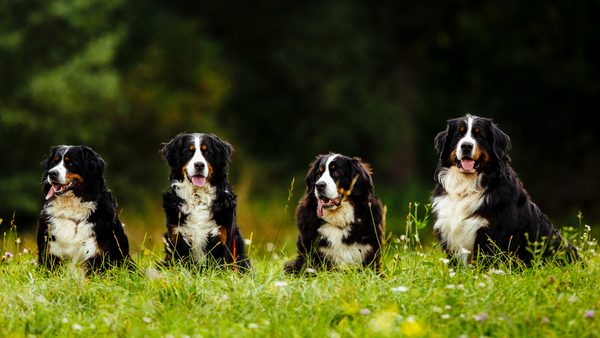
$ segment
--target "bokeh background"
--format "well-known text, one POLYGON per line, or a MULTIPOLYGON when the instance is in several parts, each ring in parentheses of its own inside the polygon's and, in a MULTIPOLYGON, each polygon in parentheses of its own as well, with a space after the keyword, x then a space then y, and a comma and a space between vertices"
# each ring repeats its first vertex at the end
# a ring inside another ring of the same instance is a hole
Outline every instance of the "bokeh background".
POLYGON ((239 224, 246 238, 252 236, 258 250, 275 239, 279 224, 283 224, 277 248, 293 248, 295 233, 293 211, 303 192, 306 170, 316 155, 331 151, 360 157, 373 165, 376 190, 387 207, 387 228, 397 235, 404 230, 408 201, 427 203, 434 184, 432 177, 438 159, 432 143, 436 134, 445 128, 445 121, 468 113, 491 118, 513 139, 512 163, 533 199, 559 227, 578 225, 577 212, 582 210, 584 224, 597 225, 600 219, 600 135, 598 131, 600 94, 600 3, 596 1, 471 1, 467 0, 371 1, 340 0, 266 1, 4 0, 0 2, 0 203, 1 231, 8 232, 12 222, 33 249, 31 239, 43 201, 40 164, 55 144, 86 144, 101 154, 107 164, 106 177, 109 188, 114 191, 134 252, 142 245, 160 250, 164 219, 160 202, 161 193, 168 185, 168 171, 158 151, 179 132, 212 132, 234 145, 230 178, 239 197, 239 224), (284 218, 290 184, 295 176, 294 194, 284 218))

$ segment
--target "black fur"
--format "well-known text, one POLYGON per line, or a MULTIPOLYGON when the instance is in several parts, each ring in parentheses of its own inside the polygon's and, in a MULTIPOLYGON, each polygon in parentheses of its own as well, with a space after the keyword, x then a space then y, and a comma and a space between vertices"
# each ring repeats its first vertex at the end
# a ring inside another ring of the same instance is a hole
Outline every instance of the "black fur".
MULTIPOLYGON (((369 167, 357 158, 350 158, 339 155, 330 164, 335 164, 339 175, 335 180, 339 193, 350 190, 353 180, 357 178, 350 194, 347 198, 354 205, 354 222, 350 225, 350 232, 342 241, 345 245, 360 244, 370 245, 372 249, 362 261, 362 266, 374 268, 379 273, 381 268, 381 244, 383 240, 383 209, 378 197, 374 195, 374 190, 369 167)), ((308 266, 331 268, 334 266, 333 262, 318 249, 329 247, 330 243, 317 232, 326 222, 317 214, 318 200, 315 194, 315 186, 320 176, 319 168, 326 165, 328 158, 334 154, 318 156, 312 165, 306 177, 306 191, 296 210, 296 220, 299 231, 297 242, 297 249, 299 254, 296 259, 287 263, 284 268, 285 272, 292 273, 302 272, 308 266)))
MULTIPOLYGON (((479 208, 470 217, 479 216, 488 221, 489 225, 479 229, 474 240, 474 254, 487 256, 486 262, 498 254, 497 246, 502 252, 516 258, 529 265, 534 258, 528 243, 544 243, 543 257, 547 257, 557 253, 564 253, 564 259, 569 262, 578 259, 577 251, 559 232, 531 200, 514 171, 509 165, 510 159, 507 153, 511 145, 510 138, 497 127, 490 119, 474 117, 473 129, 478 128, 480 133, 475 137, 476 145, 484 155, 476 174, 481 176, 481 185, 485 190, 482 197, 483 201, 479 208)), ((466 125, 467 118, 458 118, 448 122, 447 130, 439 133, 435 139, 435 146, 440 154, 440 162, 434 176, 437 184, 432 196, 432 202, 439 197, 444 196, 447 192, 438 179, 443 168, 450 168, 457 165, 457 157, 452 155, 464 133, 459 128, 466 125)), ((435 231, 443 249, 453 256, 448 244, 443 242, 439 229, 435 231)), ((438 214, 434 211, 434 219, 438 222, 438 214)))
MULTIPOLYGON (((87 146, 58 146, 52 148, 51 153, 41 165, 44 170, 43 178, 43 191, 47 196, 52 186, 48 181, 49 172, 67 156, 69 161, 65 162, 68 173, 76 175, 81 179, 75 186, 72 198, 79 199, 84 202, 96 202, 95 211, 90 214, 86 221, 93 224, 93 232, 99 253, 84 263, 97 272, 111 266, 124 266, 133 269, 134 264, 130 257, 128 240, 117 212, 117 203, 111 191, 107 188, 103 174, 105 163, 100 156, 87 146)), ((38 266, 44 266, 50 269, 57 267, 65 257, 58 257, 51 252, 49 244, 56 239, 48 232, 52 227, 52 216, 48 211, 49 204, 58 197, 53 196, 45 202, 44 207, 39 216, 37 236, 38 254, 38 266)))
MULTIPOLYGON (((187 182, 183 170, 195 154, 189 150, 190 145, 193 145, 195 136, 202 136, 202 144, 207 148, 202 153, 212 172, 206 179, 206 183, 216 188, 216 197, 212 202, 210 207, 212 218, 216 223, 220 232, 225 234, 225 243, 222 243, 220 236, 209 236, 204 252, 208 253, 204 263, 213 263, 218 266, 226 264, 233 265, 234 261, 233 252, 235 236, 236 267, 243 271, 249 270, 251 265, 245 251, 244 239, 236 223, 237 196, 233 192, 227 179, 229 158, 233 150, 230 144, 221 140, 215 134, 180 134, 164 146, 162 153, 170 168, 170 182, 187 182)), ((192 262, 192 246, 177 234, 177 227, 195 227, 197 224, 189 224, 187 220, 188 216, 181 208, 184 201, 176 194, 176 188, 171 184, 169 190, 163 193, 163 205, 166 215, 166 225, 167 231, 164 236, 166 256, 163 265, 168 266, 175 262, 187 264, 192 262)))

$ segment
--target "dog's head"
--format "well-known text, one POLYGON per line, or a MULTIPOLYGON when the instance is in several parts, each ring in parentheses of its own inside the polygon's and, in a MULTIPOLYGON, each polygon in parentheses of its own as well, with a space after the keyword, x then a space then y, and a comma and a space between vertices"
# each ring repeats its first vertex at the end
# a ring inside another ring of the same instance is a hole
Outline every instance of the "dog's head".
POLYGON ((371 176, 371 170, 368 164, 364 163, 358 158, 349 158, 338 154, 320 155, 312 165, 307 175, 306 180, 307 189, 305 194, 313 196, 318 200, 318 204, 317 213, 322 216, 322 209, 334 209, 340 206, 344 199, 354 196, 354 200, 366 203, 369 195, 374 193, 374 189, 371 176))
POLYGON ((86 146, 64 146, 59 146, 53 147, 49 156, 42 164, 44 171, 43 178, 43 188, 47 201, 54 196, 71 195, 82 197, 87 201, 98 200, 102 188, 105 184, 103 176, 103 172, 105 168, 105 163, 99 155, 90 148, 86 146))
POLYGON ((197 187, 201 187, 207 182, 212 185, 220 185, 226 181, 229 158, 233 150, 232 146, 228 143, 219 139, 215 134, 202 134, 196 133, 194 134, 179 134, 162 148, 162 154, 171 169, 170 181, 183 181, 185 180, 197 187))
POLYGON ((507 163, 510 159, 506 153, 510 147, 510 138, 499 129, 490 119, 467 115, 466 117, 450 120, 445 131, 439 133, 435 139, 435 144, 436 148, 440 153, 440 161, 443 166, 457 166, 463 173, 472 173, 481 172, 490 167, 495 163, 502 165, 507 163))

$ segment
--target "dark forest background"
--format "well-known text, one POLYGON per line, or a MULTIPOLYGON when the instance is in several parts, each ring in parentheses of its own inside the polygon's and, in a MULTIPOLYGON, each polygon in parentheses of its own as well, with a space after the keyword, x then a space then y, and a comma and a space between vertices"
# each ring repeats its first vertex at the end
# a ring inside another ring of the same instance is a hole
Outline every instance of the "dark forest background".
MULTIPOLYGON (((34 229, 43 201, 40 164, 55 144, 86 144, 102 155, 108 165, 104 176, 118 199, 127 233, 140 242, 146 231, 157 236, 164 227, 159 194, 168 186, 167 169, 159 154, 162 144, 181 132, 211 132, 230 142, 236 150, 232 157, 231 180, 240 198, 239 221, 246 237, 273 237, 282 218, 292 177, 296 177, 291 211, 304 191, 304 177, 309 163, 319 154, 331 151, 360 157, 373 165, 376 190, 388 208, 388 229, 401 231, 409 200, 427 204, 437 159, 432 138, 445 128, 445 120, 469 114, 492 118, 513 140, 512 163, 536 203, 560 226, 577 226, 576 212, 582 210, 585 224, 595 225, 600 221, 600 135, 598 131, 600 94, 600 1, 479 1, 459 0, 381 1, 329 0, 292 2, 275 1, 37 0, 4 0, 0 2, 0 210, 3 232, 9 229, 12 218, 22 231, 34 229)), ((283 223, 290 238, 294 236, 293 219, 289 212, 283 223)))

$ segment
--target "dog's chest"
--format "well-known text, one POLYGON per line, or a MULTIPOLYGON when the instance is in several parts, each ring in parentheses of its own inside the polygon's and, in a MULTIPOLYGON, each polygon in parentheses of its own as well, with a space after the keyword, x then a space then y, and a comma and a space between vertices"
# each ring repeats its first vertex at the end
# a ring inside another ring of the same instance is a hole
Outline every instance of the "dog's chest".
POLYGON ((98 253, 94 230, 94 224, 88 221, 91 215, 97 207, 97 203, 92 201, 88 202, 82 202, 78 197, 67 197, 57 196, 54 200, 50 201, 46 207, 45 211, 49 217, 49 233, 53 240, 48 240, 49 249, 50 253, 63 259, 69 259, 74 262, 78 262, 85 261, 93 257, 98 253))
POLYGON ((467 175, 460 173, 458 168, 453 167, 440 173, 440 181, 446 190, 446 194, 441 196, 435 197, 433 201, 432 210, 436 216, 436 221, 434 227, 440 234, 441 239, 451 251, 457 254, 460 259, 467 263, 474 249, 474 243, 478 230, 488 226, 488 220, 479 216, 473 214, 481 206, 484 201, 484 193, 485 189, 481 187, 480 183, 481 179, 481 175, 467 175))
POLYGON ((193 261, 197 263, 203 260, 206 253, 206 248, 209 238, 219 236, 219 228, 211 212, 212 204, 216 196, 216 188, 212 187, 207 184, 199 188, 191 187, 187 184, 181 188, 176 190, 178 195, 183 201, 180 207, 181 212, 186 215, 185 222, 178 227, 177 231, 191 248, 193 261))
POLYGON ((317 230, 323 238, 327 240, 328 245, 319 247, 319 252, 336 264, 345 265, 352 265, 362 263, 366 255, 372 251, 372 247, 367 244, 354 243, 350 244, 344 243, 344 239, 350 235, 351 230, 351 226, 354 221, 354 209, 350 203, 345 200, 338 209, 331 211, 325 209, 322 217, 326 222, 317 230))

